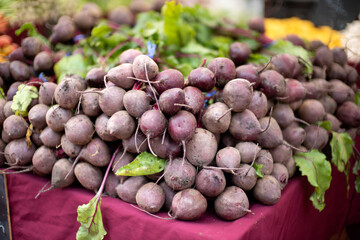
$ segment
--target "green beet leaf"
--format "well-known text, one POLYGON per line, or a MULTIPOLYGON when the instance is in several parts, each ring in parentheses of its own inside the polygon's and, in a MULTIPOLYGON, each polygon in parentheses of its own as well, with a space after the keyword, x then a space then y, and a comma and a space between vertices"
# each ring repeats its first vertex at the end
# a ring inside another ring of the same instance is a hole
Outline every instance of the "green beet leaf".
POLYGON ((33 99, 39 98, 38 97, 38 91, 36 87, 28 85, 22 84, 18 86, 18 90, 13 98, 13 101, 11 107, 12 111, 17 115, 24 117, 28 116, 28 107, 33 99))
POLYGON ((343 133, 332 132, 332 138, 330 142, 332 157, 332 163, 337 167, 340 172, 344 172, 345 168, 346 164, 347 165, 350 158, 353 153, 353 147, 354 143, 352 139, 349 134, 345 132, 343 133))
POLYGON ((27 30, 27 34, 28 36, 37 38, 42 42, 48 45, 50 45, 48 39, 39 33, 38 32, 36 28, 32 23, 28 22, 29 23, 24 23, 19 29, 15 31, 15 35, 18 36, 23 32, 27 30))
POLYGON ((0 87, 0 99, 5 99, 5 94, 3 88, 0 87))
POLYGON ((59 61, 55 64, 54 69, 56 75, 58 79, 58 83, 60 83, 63 78, 66 74, 76 74, 84 78, 86 78, 85 77, 87 73, 87 65, 84 58, 81 54, 76 54, 66 57, 64 57, 59 61))
POLYGON ((360 92, 357 92, 355 95, 355 100, 354 101, 357 106, 360 106, 360 92))
POLYGON ((91 200, 90 200, 88 204, 84 204, 79 206, 77 210, 78 215, 77 220, 81 225, 76 235, 76 240, 94 240, 94 239, 98 240, 102 240, 107 233, 103 226, 101 210, 100 208, 101 204, 101 197, 97 193, 91 200))
POLYGON ((328 131, 331 131, 332 125, 330 121, 321 121, 317 123, 318 125, 328 131))
POLYGON ((257 164, 255 161, 253 165, 253 166, 255 170, 258 177, 259 178, 263 178, 264 175, 261 173, 261 170, 263 166, 263 164, 257 164))
POLYGON ((174 1, 166 2, 161 12, 164 20, 163 30, 166 38, 166 43, 169 45, 173 45, 184 46, 191 41, 191 39, 195 36, 195 32, 193 28, 188 24, 186 24, 181 16, 182 9, 182 5, 178 4, 174 1))
POLYGON ((164 168, 166 164, 166 160, 158 157, 153 156, 151 153, 145 152, 143 152, 137 156, 132 162, 122 167, 117 170, 116 175, 129 176, 134 176, 149 175, 161 172, 164 168))
POLYGON ((314 191, 310 198, 312 202, 314 207, 320 211, 324 210, 325 204, 325 193, 328 188, 329 190, 331 179, 332 179, 331 174, 331 164, 326 160, 326 156, 322 153, 317 150, 313 150, 305 153, 297 153, 294 157, 295 162, 302 174, 302 176, 306 176, 310 184, 315 187, 314 191))
POLYGON ((360 193, 360 178, 358 175, 355 180, 355 189, 357 193, 360 193))
POLYGON ((268 63, 270 59, 270 56, 265 54, 261 54, 253 53, 252 55, 251 53, 247 61, 249 63, 260 64, 264 64, 264 65, 268 63))

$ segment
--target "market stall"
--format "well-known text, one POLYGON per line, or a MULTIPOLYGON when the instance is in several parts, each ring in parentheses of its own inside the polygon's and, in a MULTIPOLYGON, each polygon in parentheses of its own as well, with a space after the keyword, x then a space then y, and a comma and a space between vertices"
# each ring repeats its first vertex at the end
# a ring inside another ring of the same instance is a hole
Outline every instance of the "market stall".
POLYGON ((222 239, 357 239, 360 235, 358 228, 360 216, 360 60, 357 51, 356 21, 345 30, 337 31, 330 26, 316 26, 313 22, 293 17, 286 19, 263 18, 262 1, 235 1, 223 9, 213 1, 155 1, 129 1, 120 6, 115 1, 109 0, 101 4, 50 0, 36 5, 19 1, 0 3, 0 31, 6 34, 0 36, 0 137, 1 197, 0 238, 14 239, 222 239), (43 11, 42 18, 35 17, 43 11))

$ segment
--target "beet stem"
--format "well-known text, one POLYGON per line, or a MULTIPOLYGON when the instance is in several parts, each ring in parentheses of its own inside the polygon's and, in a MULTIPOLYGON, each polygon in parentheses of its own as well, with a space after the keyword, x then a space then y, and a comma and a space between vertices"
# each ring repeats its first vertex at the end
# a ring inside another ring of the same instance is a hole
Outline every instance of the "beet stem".
POLYGON ((172 220, 176 219, 175 217, 165 218, 158 216, 147 211, 136 206, 132 204, 130 204, 131 206, 150 215, 151 216, 164 220, 172 220))
POLYGON ((227 109, 224 113, 225 114, 222 114, 218 119, 217 117, 216 121, 220 121, 225 115, 232 111, 232 108, 227 109))
POLYGON ((301 152, 305 153, 309 151, 305 151, 296 147, 291 145, 288 143, 284 141, 283 142, 282 144, 293 149, 298 151, 301 152))
MULTIPOLYGON (((159 107, 160 106, 157 98, 156 95, 154 88, 153 88, 149 79, 147 71, 147 66, 145 62, 144 66, 145 70, 146 79, 154 95, 155 101, 156 99, 156 103, 159 107)), ((160 107, 158 110, 161 112, 161 111, 160 107)))
POLYGON ((44 188, 48 185, 49 185, 50 181, 48 181, 41 189, 35 197, 36 200, 40 194, 48 191, 54 188, 54 186, 51 186, 47 189, 44 188))
POLYGON ((115 166, 119 163, 125 154, 126 153, 126 149, 123 149, 123 152, 119 159, 115 162, 113 167, 112 170, 114 171, 115 170, 115 166))
POLYGON ((32 166, 27 166, 27 167, 21 170, 12 172, 5 172, 5 171, 10 169, 8 168, 9 169, 4 169, 4 172, 1 171, 1 173, 6 175, 9 174, 22 173, 31 171, 35 168, 32 166))
POLYGON ((138 121, 137 127, 135 133, 135 137, 134 135, 135 139, 134 141, 135 143, 135 147, 138 154, 139 152, 139 148, 137 144, 137 136, 140 124, 139 123, 138 121))
POLYGON ((150 139, 150 135, 147 135, 147 138, 148 146, 152 154, 156 157, 158 157, 153 151, 151 147, 150 139))
POLYGON ((298 122, 302 123, 307 126, 310 126, 310 124, 304 120, 300 119, 295 117, 294 120, 298 122))
POLYGON ((207 60, 206 59, 205 57, 200 65, 200 67, 204 67, 206 63, 207 60))
POLYGON ((187 107, 193 109, 193 107, 189 105, 185 104, 178 103, 174 103, 174 106, 178 106, 187 107))
POLYGON ((260 131, 260 133, 262 133, 266 131, 267 131, 270 126, 272 116, 273 108, 274 107, 271 107, 269 116, 269 120, 267 125, 265 129, 260 131))
MULTIPOLYGON (((128 77, 126 78, 136 80, 140 82, 148 83, 148 81, 146 80, 141 79, 134 77, 128 77)), ((162 82, 159 80, 157 81, 152 81, 152 83, 158 83, 162 82)))
POLYGON ((182 165, 184 165, 185 161, 186 151, 186 147, 185 140, 183 140, 181 141, 183 148, 183 152, 182 165))
POLYGON ((165 140, 165 137, 167 129, 166 127, 163 133, 162 140, 161 144, 163 145, 165 140))
POLYGON ((259 74, 260 74, 264 71, 265 71, 268 66, 271 62, 272 61, 272 57, 271 56, 269 60, 264 67, 257 72, 259 74))
POLYGON ((76 164, 79 160, 83 150, 81 150, 77 157, 75 159, 70 170, 67 174, 64 179, 68 179, 67 178, 74 169, 74 168, 76 164))

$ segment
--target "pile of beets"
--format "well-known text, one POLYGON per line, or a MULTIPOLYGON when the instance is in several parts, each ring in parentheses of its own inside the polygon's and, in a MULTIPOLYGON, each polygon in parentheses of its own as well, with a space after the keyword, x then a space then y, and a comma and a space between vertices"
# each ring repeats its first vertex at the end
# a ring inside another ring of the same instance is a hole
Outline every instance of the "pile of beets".
MULTIPOLYGON (((159 70, 158 62, 136 49, 125 50, 120 56, 119 64, 107 71, 101 68, 93 68, 87 74, 85 79, 77 75, 66 75, 58 85, 51 79, 37 79, 40 72, 51 73, 58 54, 45 50, 38 38, 28 37, 22 41, 21 45, 9 58, 9 62, 0 63, 0 75, 2 86, 6 91, 4 99, 0 99, 1 149, 0 166, 29 171, 51 178, 51 188, 65 188, 77 182, 87 189, 97 192, 103 179, 104 173, 116 148, 121 144, 121 150, 116 154, 111 173, 106 180, 105 192, 109 195, 134 204, 151 213, 155 213, 163 209, 171 210, 172 217, 183 220, 195 220, 205 212, 208 206, 214 206, 216 214, 222 219, 233 220, 241 217, 250 212, 248 195, 264 204, 273 205, 280 199, 282 190, 296 171, 293 154, 314 149, 322 150, 328 143, 330 132, 319 126, 320 121, 331 121, 332 131, 347 132, 354 138, 360 123, 360 108, 354 102, 358 72, 348 64, 345 50, 338 48, 330 49, 319 41, 311 42, 309 49, 314 52, 312 77, 302 75, 304 66, 298 57, 287 54, 276 54, 266 66, 245 64, 251 52, 247 44, 236 42, 230 46, 229 58, 215 58, 195 69, 187 77, 175 69, 159 70), (119 168, 128 164, 143 151, 167 160, 164 170, 156 174, 145 176, 118 176, 114 174, 119 168), (10 107, 20 84, 34 84, 38 89, 38 98, 32 100, 26 117, 16 115, 10 107)), ((55 28, 51 40, 62 41, 56 32, 60 27, 55 28)), ((57 26, 65 24, 72 19, 63 18, 57 26)))

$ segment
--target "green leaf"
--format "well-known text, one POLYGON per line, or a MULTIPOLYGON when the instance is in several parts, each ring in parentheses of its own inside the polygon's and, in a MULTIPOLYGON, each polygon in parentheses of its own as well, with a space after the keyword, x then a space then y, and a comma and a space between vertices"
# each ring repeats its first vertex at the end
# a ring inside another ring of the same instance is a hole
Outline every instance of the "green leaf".
POLYGON ((332 127, 332 125, 330 121, 321 121, 317 122, 318 125, 328 131, 331 131, 332 127))
POLYGON ((357 106, 360 106, 360 91, 356 92, 355 96, 355 100, 354 101, 357 106))
POLYGON ((276 54, 281 54, 285 53, 290 54, 296 56, 300 58, 299 60, 304 63, 305 69, 305 73, 310 75, 313 71, 313 67, 312 63, 310 59, 311 55, 311 53, 303 48, 302 47, 293 45, 290 41, 279 39, 280 40, 276 40, 275 44, 274 44, 267 48, 267 50, 276 54))
POLYGON ((358 172, 360 171, 360 167, 359 160, 355 161, 352 171, 354 175, 358 176, 360 174, 358 172))
POLYGON ((59 61, 55 64, 54 69, 56 75, 58 79, 57 83, 60 83, 63 77, 67 74, 76 74, 84 78, 86 76, 87 72, 87 65, 84 58, 81 54, 77 54, 65 57, 64 57, 59 61))
POLYGON ((348 161, 353 153, 353 147, 354 143, 352 139, 349 134, 345 132, 341 133, 333 132, 332 134, 332 138, 330 142, 332 157, 331 162, 337 167, 340 172, 344 172, 345 168, 345 167, 348 163, 348 161))
POLYGON ((326 156, 322 153, 317 150, 313 150, 306 153, 298 153, 293 156, 295 162, 302 174, 302 176, 306 176, 310 184, 316 188, 310 198, 312 202, 314 207, 320 211, 324 210, 325 204, 325 193, 328 188, 329 190, 331 179, 332 179, 331 174, 331 164, 326 160, 326 156))
POLYGON ((38 97, 38 91, 36 87, 28 85, 22 84, 20 84, 16 93, 14 97, 13 96, 13 101, 11 107, 12 111, 17 115, 24 117, 28 116, 28 107, 33 99, 39 98, 38 97))
POLYGON ((101 37, 108 34, 112 32, 112 28, 105 22, 102 22, 100 23, 92 29, 91 34, 92 37, 101 37))
POLYGON ((48 45, 49 41, 48 39, 39 33, 38 32, 35 26, 31 23, 24 23, 19 29, 15 31, 15 35, 18 36, 23 32, 27 30, 28 32, 27 31, 28 36, 35 37, 37 38, 44 43, 48 45))
POLYGON ((166 2, 161 11, 164 20, 163 27, 163 31, 168 45, 172 45, 183 46, 190 42, 195 35, 194 29, 181 18, 182 6, 181 4, 177 4, 174 0, 170 2, 166 2))
POLYGON ((3 88, 0 87, 0 99, 5 99, 5 94, 3 88))
POLYGON ((360 178, 358 175, 355 180, 355 189, 357 193, 360 193, 360 178))
POLYGON ((265 54, 261 54, 253 53, 252 55, 251 53, 247 61, 249 63, 260 64, 264 65, 268 63, 270 59, 270 56, 265 54))
POLYGON ((99 240, 104 238, 107 233, 103 226, 101 210, 100 205, 101 207, 101 196, 97 193, 89 202, 89 203, 78 206, 77 212, 78 216, 77 217, 77 221, 81 224, 76 235, 76 240, 95 240, 93 239, 99 240))
POLYGON ((181 52, 187 54, 199 54, 203 56, 209 54, 216 55, 216 51, 213 50, 205 47, 202 45, 194 41, 192 41, 187 44, 187 45, 182 48, 181 47, 181 52))
POLYGON ((263 166, 263 164, 257 164, 255 161, 253 165, 253 166, 256 171, 256 173, 259 178, 263 178, 263 173, 262 175, 261 170, 263 166))
POLYGON ((133 161, 117 170, 116 175, 120 176, 134 176, 149 175, 161 172, 164 168, 166 164, 166 159, 159 158, 154 156, 150 153, 146 152, 143 152, 137 156, 133 161))

